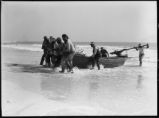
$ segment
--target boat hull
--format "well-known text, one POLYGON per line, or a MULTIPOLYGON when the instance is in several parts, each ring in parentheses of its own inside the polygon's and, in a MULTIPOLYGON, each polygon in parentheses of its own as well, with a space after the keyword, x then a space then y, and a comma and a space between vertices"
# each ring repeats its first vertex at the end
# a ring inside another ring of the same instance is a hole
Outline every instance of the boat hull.
MULTIPOLYGON (((111 68, 120 66, 124 65, 125 61, 126 61, 127 57, 110 57, 108 58, 104 57, 99 59, 99 63, 103 65, 105 69, 106 68, 111 68)), ((83 68, 88 68, 90 67, 92 62, 91 61, 91 57, 85 56, 86 55, 75 54, 74 58, 73 59, 73 63, 74 67, 83 68)))
POLYGON ((73 66, 75 66, 79 68, 89 68, 90 64, 91 66, 91 61, 90 57, 84 55, 76 54, 75 55, 73 59, 73 66))
POLYGON ((101 58, 99 59, 100 65, 101 63, 104 67, 105 68, 111 68, 120 66, 124 65, 125 62, 127 58, 125 57, 110 57, 108 58, 101 58))

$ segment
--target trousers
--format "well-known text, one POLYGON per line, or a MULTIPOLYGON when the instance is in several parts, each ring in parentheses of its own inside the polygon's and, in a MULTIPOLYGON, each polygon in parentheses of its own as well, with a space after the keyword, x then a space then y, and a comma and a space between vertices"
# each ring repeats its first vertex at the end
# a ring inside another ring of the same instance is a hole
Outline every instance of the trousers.
POLYGON ((72 71, 73 67, 73 58, 75 54, 75 52, 71 52, 71 53, 64 54, 61 61, 62 71, 65 71, 65 69, 67 66, 70 71, 72 71))

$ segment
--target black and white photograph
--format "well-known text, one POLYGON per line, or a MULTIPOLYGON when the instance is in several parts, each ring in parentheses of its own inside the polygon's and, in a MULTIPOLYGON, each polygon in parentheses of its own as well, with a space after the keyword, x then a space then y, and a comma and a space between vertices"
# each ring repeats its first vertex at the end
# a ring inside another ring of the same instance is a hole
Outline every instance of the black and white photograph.
POLYGON ((2 1, 1 8, 1 108, 2 116, 157 116, 157 1, 2 1))

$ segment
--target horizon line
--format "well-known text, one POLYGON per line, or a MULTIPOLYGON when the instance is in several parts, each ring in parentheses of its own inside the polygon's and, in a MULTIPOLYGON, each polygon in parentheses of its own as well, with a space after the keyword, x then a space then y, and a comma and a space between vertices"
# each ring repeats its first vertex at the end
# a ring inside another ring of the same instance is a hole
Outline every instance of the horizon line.
MULTIPOLYGON (((123 42, 125 41, 118 42, 112 41, 113 42, 109 41, 97 41, 99 42, 95 41, 93 42, 98 43, 156 43, 157 45, 157 42, 145 42, 141 41, 133 42, 127 41, 123 42)), ((44 41, 10 41, 6 42, 8 41, 4 42, 1 41, 1 44, 10 43, 41 43, 44 41)), ((75 43, 89 43, 92 41, 72 41, 75 43)))

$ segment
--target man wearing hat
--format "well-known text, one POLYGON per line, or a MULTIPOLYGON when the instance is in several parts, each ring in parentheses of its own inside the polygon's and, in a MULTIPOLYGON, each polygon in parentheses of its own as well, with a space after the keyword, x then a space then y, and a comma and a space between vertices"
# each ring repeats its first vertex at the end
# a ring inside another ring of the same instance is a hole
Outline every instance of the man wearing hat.
POLYGON ((95 63, 97 65, 98 69, 99 70, 100 70, 99 59, 101 56, 99 49, 97 49, 94 43, 95 42, 91 42, 90 44, 93 49, 93 53, 91 57, 92 57, 91 60, 92 58, 91 62, 92 60, 92 69, 94 69, 95 63))
POLYGON ((63 57, 64 43, 63 41, 59 36, 56 40, 56 46, 55 44, 56 54, 56 60, 55 67, 58 67, 61 63, 62 55, 63 57))
POLYGON ((56 57, 55 59, 56 55, 55 57, 56 53, 55 48, 56 39, 52 36, 50 36, 49 41, 48 49, 46 58, 48 63, 49 68, 51 66, 50 59, 52 63, 54 66, 55 64, 56 57))
POLYGON ((62 61, 61 60, 62 70, 59 72, 64 73, 66 67, 70 68, 69 69, 69 71, 67 71, 73 73, 73 58, 75 54, 75 48, 72 42, 66 34, 62 34, 62 38, 64 42, 64 47, 62 61))
POLYGON ((47 57, 47 51, 49 43, 49 38, 48 40, 47 36, 44 36, 44 39, 42 44, 43 54, 41 58, 40 65, 43 65, 44 59, 46 63, 47 65, 46 55, 47 57))
MULTIPOLYGON (((144 56, 144 51, 145 47, 143 45, 142 47, 140 43, 139 43, 137 48, 135 49, 139 50, 139 65, 142 66, 142 60, 144 56)), ((147 46, 146 44, 147 48, 149 48, 148 43, 147 46)))

